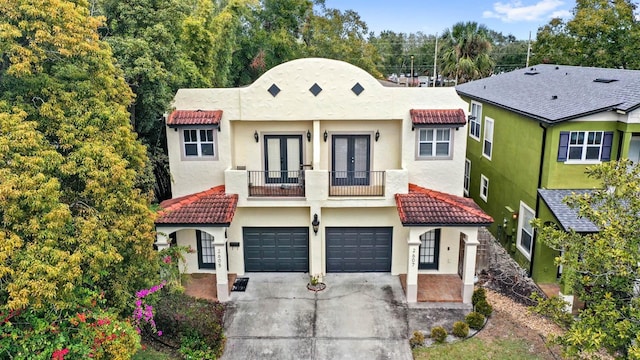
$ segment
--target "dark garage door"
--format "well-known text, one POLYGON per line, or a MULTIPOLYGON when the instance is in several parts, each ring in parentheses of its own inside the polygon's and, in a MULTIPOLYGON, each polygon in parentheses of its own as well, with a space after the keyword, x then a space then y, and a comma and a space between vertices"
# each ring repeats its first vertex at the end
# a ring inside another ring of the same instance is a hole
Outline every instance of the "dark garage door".
POLYGON ((326 232, 327 262, 327 272, 391 272, 391 259, 392 227, 327 227, 326 232))
POLYGON ((306 272, 309 270, 308 261, 308 228, 258 227, 243 227, 245 271, 250 272, 306 272))

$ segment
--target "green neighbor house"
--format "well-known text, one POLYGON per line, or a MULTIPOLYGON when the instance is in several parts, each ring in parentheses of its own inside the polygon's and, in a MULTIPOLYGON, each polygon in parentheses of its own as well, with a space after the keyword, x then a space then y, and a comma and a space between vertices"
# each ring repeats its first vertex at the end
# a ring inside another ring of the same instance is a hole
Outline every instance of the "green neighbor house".
POLYGON ((587 177, 584 170, 589 166, 626 157, 638 163, 640 153, 640 71, 543 64, 493 76, 456 86, 456 91, 469 105, 467 144, 464 186, 466 195, 474 199, 496 221, 488 228, 538 284, 557 283, 562 271, 553 264, 559 253, 536 241, 536 235, 529 222, 533 217, 555 224, 562 229, 585 233, 599 231, 592 223, 580 218, 562 202, 563 198, 572 193, 596 188, 600 185, 587 177))

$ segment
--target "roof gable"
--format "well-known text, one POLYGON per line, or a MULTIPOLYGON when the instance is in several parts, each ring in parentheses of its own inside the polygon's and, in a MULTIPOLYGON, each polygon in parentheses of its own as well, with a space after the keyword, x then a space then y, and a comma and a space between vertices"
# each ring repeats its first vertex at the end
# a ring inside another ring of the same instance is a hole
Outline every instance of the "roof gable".
POLYGON ((440 192, 420 187, 414 184, 409 184, 409 194, 396 194, 396 202, 399 215, 402 224, 406 226, 417 225, 470 225, 475 226, 488 225, 493 223, 493 219, 488 215, 471 199, 440 192))
POLYGON ((640 106, 640 94, 637 90, 640 86, 640 70, 631 70, 542 64, 458 85, 456 89, 459 95, 495 105, 547 123, 553 123, 577 118, 604 111, 618 111, 628 112, 640 106))

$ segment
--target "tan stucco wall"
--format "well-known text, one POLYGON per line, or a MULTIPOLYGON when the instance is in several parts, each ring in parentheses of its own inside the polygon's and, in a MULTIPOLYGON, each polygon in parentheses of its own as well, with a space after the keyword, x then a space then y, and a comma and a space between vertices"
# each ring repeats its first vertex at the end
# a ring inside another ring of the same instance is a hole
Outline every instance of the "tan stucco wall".
POLYGON ((217 161, 180 161, 180 131, 167 130, 173 194, 177 197, 206 189, 224 183, 223 171, 240 165, 260 171, 264 157, 262 140, 257 144, 253 137, 255 130, 259 133, 285 131, 299 133, 313 132, 313 142, 307 142, 305 137, 305 163, 312 163, 314 149, 320 153, 319 164, 314 164, 314 170, 330 170, 330 140, 325 143, 322 137, 325 130, 330 134, 343 132, 381 134, 378 142, 372 141, 372 170, 405 169, 409 171, 409 181, 430 188, 458 195, 462 195, 465 145, 465 127, 452 131, 454 147, 452 160, 415 161, 415 131, 411 130, 410 109, 467 109, 466 103, 459 98, 453 88, 393 88, 385 87, 363 70, 341 61, 311 58, 295 60, 278 66, 270 70, 248 87, 229 89, 182 89, 177 92, 172 106, 184 110, 222 110, 221 131, 217 133, 219 157, 217 161), (358 97, 350 90, 357 81, 366 89, 358 97), (308 89, 317 82, 324 90, 314 97, 308 89), (274 83, 282 90, 275 98, 266 91, 274 83))
MULTIPOLYGON (((344 62, 325 59, 299 59, 274 67, 248 87, 229 89, 182 89, 177 92, 172 106, 181 110, 223 110, 220 131, 216 132, 218 160, 183 160, 181 154, 181 131, 167 130, 173 196, 178 197, 204 190, 225 183, 227 192, 239 194, 238 207, 232 223, 227 232, 228 242, 240 242, 240 247, 228 248, 229 271, 240 274, 244 272, 242 228, 246 226, 310 226, 312 215, 317 212, 321 220, 321 229, 316 236, 310 228, 310 271, 315 273, 326 271, 324 229, 331 226, 393 226, 392 274, 407 273, 409 228, 403 227, 399 220, 394 194, 408 192, 408 182, 447 193, 462 195, 466 137, 466 125, 450 132, 453 138, 453 157, 446 160, 416 160, 416 133, 413 129, 409 109, 462 109, 467 113, 467 104, 458 97, 453 88, 386 88, 363 70, 344 62), (303 163, 313 165, 313 169, 305 173, 306 197, 301 199, 257 199, 247 197, 247 172, 237 168, 242 165, 248 170, 264 170, 264 147, 263 138, 265 134, 303 134, 303 163), (328 190, 331 165, 331 134, 371 134, 371 171, 386 171, 385 195, 380 197, 328 197, 328 190), (366 89, 358 97, 350 90, 357 81, 366 89), (282 91, 273 97, 266 91, 274 82, 282 91), (324 89, 316 96, 310 93, 309 89, 315 82, 324 89), (326 143, 322 137, 325 131, 330 135, 326 143), (312 141, 307 141, 306 132, 311 131, 312 141), (379 141, 373 139, 377 130, 380 134, 379 141), (260 135, 257 143, 253 137, 256 131, 260 135)), ((442 229, 439 273, 456 273, 459 236, 457 230, 442 229)), ((194 230, 183 230, 178 233, 178 244, 196 247, 194 230)), ((188 254, 188 272, 212 272, 212 270, 197 270, 197 254, 188 254)))

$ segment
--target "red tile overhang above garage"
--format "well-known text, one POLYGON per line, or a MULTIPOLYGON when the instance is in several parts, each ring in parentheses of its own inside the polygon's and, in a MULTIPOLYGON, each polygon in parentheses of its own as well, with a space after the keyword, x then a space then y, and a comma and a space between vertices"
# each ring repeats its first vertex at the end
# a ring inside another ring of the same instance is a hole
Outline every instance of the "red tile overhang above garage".
POLYGON ((410 112, 412 122, 414 126, 425 125, 443 125, 464 126, 466 123, 466 117, 464 111, 461 109, 411 109, 410 112))
POLYGON ((174 110, 169 116, 167 120, 167 126, 171 127, 195 125, 210 125, 219 126, 222 114, 222 110, 174 110))
POLYGON ((158 217, 155 222, 158 225, 180 224, 184 225, 189 224, 202 224, 220 226, 228 226, 233 219, 237 205, 238 198, 238 194, 226 194, 224 184, 201 192, 181 197, 163 201, 160 205, 162 209, 158 214, 158 217))
POLYGON ((440 192, 420 187, 413 184, 409 184, 409 194, 395 194, 398 213, 401 221, 404 226, 486 226, 493 223, 493 219, 488 215, 471 199, 440 192))

